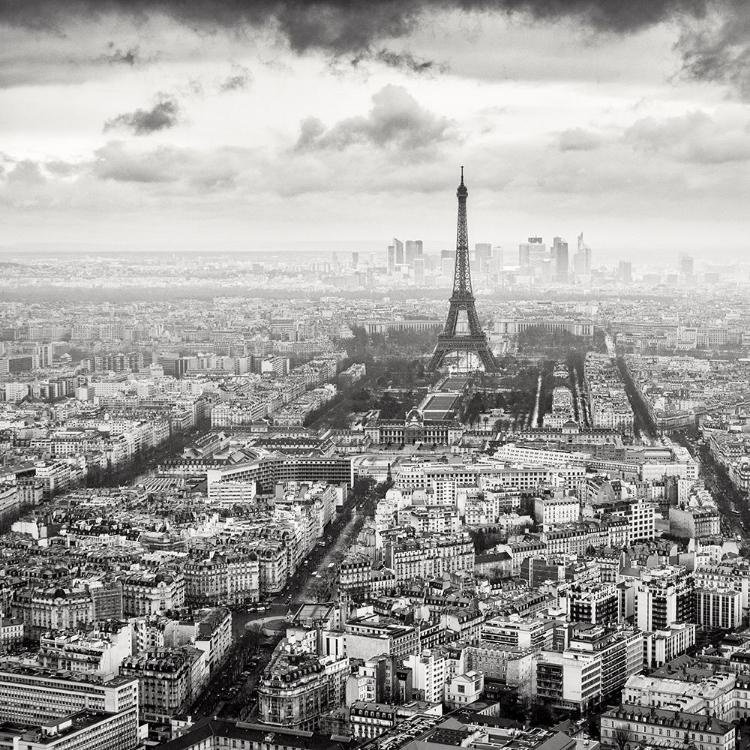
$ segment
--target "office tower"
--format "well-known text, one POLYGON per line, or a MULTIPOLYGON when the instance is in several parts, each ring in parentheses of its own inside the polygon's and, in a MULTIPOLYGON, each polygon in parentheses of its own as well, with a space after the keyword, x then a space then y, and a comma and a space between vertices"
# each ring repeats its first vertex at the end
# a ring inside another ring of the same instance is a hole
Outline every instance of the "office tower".
POLYGON ((449 277, 453 272, 455 265, 455 259, 449 256, 445 257, 441 257, 441 263, 440 270, 441 276, 445 277, 449 277))
POLYGON ((492 248, 491 243, 477 243, 475 246, 474 256, 479 275, 485 275, 489 273, 492 248))
POLYGON ((453 288, 447 320, 427 369, 433 371, 439 368, 443 363, 445 356, 453 352, 469 352, 475 354, 480 360, 487 372, 497 372, 497 364, 489 347, 486 334, 481 328, 477 314, 471 283, 466 206, 468 191, 464 183, 462 166, 461 173, 461 181, 457 191, 458 204, 457 243, 453 288), (460 312, 465 315, 468 325, 468 335, 456 335, 460 312))
POLYGON ((442 250, 440 256, 440 274, 445 277, 452 276, 455 265, 455 260, 456 256, 455 251, 447 250, 442 250))
MULTIPOLYGON (((100 675, 68 671, 55 672, 35 665, 23 665, 6 662, 0 668, 0 722, 19 722, 36 725, 62 718, 79 711, 90 710, 104 711, 116 715, 129 715, 136 711, 139 701, 139 684, 137 679, 122 676, 107 680, 100 675)), ((130 729, 135 736, 136 728, 130 729)))
POLYGON ((425 278, 425 260, 423 256, 415 257, 413 266, 414 272, 414 282, 416 287, 423 287, 425 278))
POLYGON ((553 241, 552 255, 551 259, 553 266, 554 280, 560 283, 567 283, 568 279, 569 262, 568 251, 568 243, 563 241, 560 237, 555 237, 553 241))
POLYGON ((353 268, 357 269, 359 262, 359 253, 357 252, 352 252, 352 264, 353 268))
POLYGON ((492 261, 491 263, 492 273, 502 273, 504 269, 504 261, 503 248, 500 246, 495 246, 492 250, 492 261))
POLYGON ((678 271, 681 276, 692 276, 694 272, 694 257, 688 253, 683 251, 678 254, 678 271))
POLYGON ((413 265, 415 257, 422 254, 421 249, 422 241, 406 241, 405 246, 405 251, 404 262, 408 265, 413 265))
POLYGON ((548 259, 546 243, 544 243, 541 237, 529 237, 527 243, 523 243, 519 244, 519 265, 524 273, 530 273, 535 268, 539 268, 548 259))
POLYGON ((414 241, 416 248, 416 256, 418 257, 424 255, 424 251, 423 242, 422 240, 417 240, 415 241, 414 241))
POLYGON ((478 260, 486 255, 489 256, 491 253, 491 247, 492 247, 490 243, 475 243, 474 256, 475 260, 479 261, 478 260))
POLYGON ((392 276, 395 270, 396 256, 396 251, 395 246, 391 245, 387 249, 387 275, 392 276))
POLYGON ((618 268, 618 279, 620 283, 627 284, 631 283, 632 279, 632 263, 629 261, 620 261, 618 268))
POLYGON ((393 245, 395 249, 395 261, 396 265, 400 265, 404 263, 404 243, 397 239, 398 238, 393 238, 393 245))
POLYGON ((585 244, 583 234, 582 232, 578 237, 577 251, 574 257, 574 272, 577 277, 583 276, 587 276, 591 274, 591 266, 592 262, 591 255, 591 248, 585 244))

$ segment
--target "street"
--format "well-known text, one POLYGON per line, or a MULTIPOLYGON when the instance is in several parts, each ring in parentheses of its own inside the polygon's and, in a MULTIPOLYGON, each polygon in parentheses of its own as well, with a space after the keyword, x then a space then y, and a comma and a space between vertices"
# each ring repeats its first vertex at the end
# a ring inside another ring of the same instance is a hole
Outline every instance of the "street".
POLYGON ((706 487, 714 498, 721 515, 721 523, 722 533, 729 538, 734 538, 737 534, 744 539, 750 538, 750 507, 747 496, 733 484, 725 468, 717 462, 711 454, 708 445, 694 438, 689 437, 683 432, 677 432, 672 435, 675 441, 687 448, 699 463, 700 471, 700 476, 704 479, 706 487))
POLYGON ((365 514, 356 508, 351 513, 349 520, 331 545, 322 548, 324 553, 316 566, 308 565, 309 573, 298 595, 297 600, 302 602, 310 599, 317 600, 314 596, 314 591, 317 581, 322 581, 326 583, 329 597, 334 585, 333 577, 329 573, 329 566, 333 563, 336 571, 348 548, 355 540, 365 521, 365 514))
POLYGON ((322 546, 316 546, 279 594, 264 603, 265 611, 249 611, 243 606, 232 613, 233 644, 224 662, 191 707, 191 713, 203 716, 219 711, 228 715, 252 714, 256 707, 252 698, 261 674, 270 659, 274 644, 253 629, 247 629, 249 624, 283 619, 301 603, 310 599, 314 581, 327 580, 327 594, 331 593, 336 578, 328 573, 329 565, 342 559, 348 546, 354 541, 365 520, 365 501, 368 507, 380 496, 368 485, 362 493, 358 491, 326 529, 322 546))

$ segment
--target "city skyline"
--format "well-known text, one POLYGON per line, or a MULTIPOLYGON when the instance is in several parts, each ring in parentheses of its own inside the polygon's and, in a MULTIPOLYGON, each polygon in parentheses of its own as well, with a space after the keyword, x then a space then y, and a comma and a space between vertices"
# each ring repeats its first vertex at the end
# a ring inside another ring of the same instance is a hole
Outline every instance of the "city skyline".
POLYGON ((0 0, 0 747, 30 750, 750 750, 750 257, 744 250, 750 228, 750 2, 739 0, 0 0))
POLYGON ((326 242, 344 238, 363 244, 395 232, 451 248, 450 192, 457 164, 465 164, 474 190, 470 232, 475 241, 511 246, 532 234, 565 237, 572 248, 581 229, 600 258, 612 263, 636 250, 730 257, 744 248, 750 150, 743 31, 750 21, 744 4, 728 0, 710 6, 667 2, 630 4, 627 12, 594 0, 557 6, 531 2, 521 4, 498 2, 469 3, 477 11, 463 14, 447 2, 373 5, 367 13, 335 3, 303 4, 295 22, 290 5, 262 6, 221 2, 210 11, 189 5, 179 11, 169 2, 138 4, 138 18, 127 3, 111 3, 115 12, 86 16, 86 4, 26 3, 24 11, 0 5, 0 209, 4 226, 0 247, 20 243, 113 244, 140 249, 187 246, 262 249, 266 243, 326 242))

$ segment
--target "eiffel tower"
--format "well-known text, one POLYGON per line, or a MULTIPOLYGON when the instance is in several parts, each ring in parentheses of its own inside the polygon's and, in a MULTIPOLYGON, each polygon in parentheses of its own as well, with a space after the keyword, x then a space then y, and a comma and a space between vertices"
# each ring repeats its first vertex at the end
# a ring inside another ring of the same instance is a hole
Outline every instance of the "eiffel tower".
POLYGON ((441 367, 447 354, 454 352, 474 353, 480 360, 486 372, 495 372, 499 369, 489 346, 485 332, 481 328, 475 306, 475 300, 472 289, 470 272, 466 206, 468 191, 464 183, 463 168, 461 166, 461 183, 457 190, 458 210, 457 245, 453 289, 446 324, 438 338, 438 342, 427 369, 433 371, 441 367), (457 334, 457 324, 460 311, 465 311, 468 321, 468 334, 457 334))

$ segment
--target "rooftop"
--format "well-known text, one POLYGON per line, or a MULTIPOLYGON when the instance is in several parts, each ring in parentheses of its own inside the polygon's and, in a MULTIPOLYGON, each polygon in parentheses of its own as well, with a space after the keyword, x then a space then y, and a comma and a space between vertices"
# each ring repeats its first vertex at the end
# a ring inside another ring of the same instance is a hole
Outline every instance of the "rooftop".
POLYGON ((295 750, 341 750, 351 746, 349 740, 324 736, 305 731, 274 727, 264 725, 215 719, 205 719, 197 723, 187 734, 160 745, 163 750, 186 750, 193 747, 200 742, 211 737, 219 737, 229 740, 241 740, 257 745, 276 744, 295 750))

